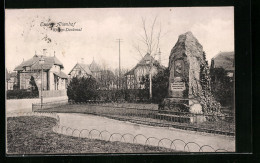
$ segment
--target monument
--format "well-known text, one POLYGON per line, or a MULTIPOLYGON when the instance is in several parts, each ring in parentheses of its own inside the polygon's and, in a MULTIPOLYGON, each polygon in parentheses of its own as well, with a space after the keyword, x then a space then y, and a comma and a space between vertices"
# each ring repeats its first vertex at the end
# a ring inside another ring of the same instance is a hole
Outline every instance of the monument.
POLYGON ((164 100, 160 109, 161 112, 169 110, 175 112, 202 113, 202 106, 197 98, 202 91, 202 87, 200 82, 201 70, 201 66, 206 63, 203 48, 202 46, 190 31, 185 33, 180 35, 177 42, 171 51, 169 59, 169 69, 170 73, 169 80, 168 96, 164 100))

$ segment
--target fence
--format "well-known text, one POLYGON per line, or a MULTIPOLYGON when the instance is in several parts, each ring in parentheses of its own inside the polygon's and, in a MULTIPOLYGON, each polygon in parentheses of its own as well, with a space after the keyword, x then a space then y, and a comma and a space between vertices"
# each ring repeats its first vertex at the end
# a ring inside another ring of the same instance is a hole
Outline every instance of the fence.
POLYGON ((45 116, 57 119, 57 123, 56 124, 53 128, 52 130, 57 133, 65 135, 67 135, 80 138, 97 139, 107 141, 117 141, 125 143, 141 144, 147 146, 153 146, 166 148, 173 149, 180 152, 232 152, 234 151, 229 151, 225 149, 216 149, 210 145, 199 145, 198 143, 194 142, 185 142, 184 140, 177 138, 179 139, 175 139, 163 138, 159 139, 155 137, 148 137, 142 134, 132 135, 134 134, 128 133, 110 133, 110 132, 106 130, 100 131, 96 129, 82 129, 80 130, 65 126, 60 125, 60 120, 59 116, 55 113, 41 112, 30 112, 28 113, 8 113, 6 117, 26 116, 45 116))
POLYGON ((50 108, 54 108, 66 105, 67 103, 68 105, 68 100, 63 100, 59 101, 49 102, 44 103, 40 104, 42 103, 33 103, 32 106, 32 110, 33 112, 46 109, 50 108))
POLYGON ((170 127, 201 132, 204 132, 218 134, 234 136, 235 134, 235 128, 234 117, 229 115, 198 114, 186 112, 160 111, 147 108, 143 108, 131 107, 131 104, 127 103, 107 103, 99 101, 90 101, 86 103, 77 103, 71 102, 61 101, 54 103, 44 103, 41 110, 40 108, 40 104, 33 104, 33 111, 44 111, 56 112, 83 113, 96 115, 110 118, 123 121, 127 121, 135 123, 155 126, 170 127))
POLYGON ((142 134, 132 135, 134 134, 128 133, 110 133, 109 131, 105 130, 99 131, 101 130, 95 129, 84 129, 80 130, 65 126, 60 126, 62 125, 57 124, 53 129, 54 132, 58 133, 75 137, 82 138, 97 139, 107 141, 117 141, 126 143, 141 144, 147 146, 153 146, 167 148, 176 150, 178 152, 231 152, 225 149, 215 149, 210 145, 199 145, 198 143, 194 142, 185 142, 184 140, 180 139, 174 139, 172 140, 167 138, 163 138, 159 139, 155 137, 148 137, 142 134))

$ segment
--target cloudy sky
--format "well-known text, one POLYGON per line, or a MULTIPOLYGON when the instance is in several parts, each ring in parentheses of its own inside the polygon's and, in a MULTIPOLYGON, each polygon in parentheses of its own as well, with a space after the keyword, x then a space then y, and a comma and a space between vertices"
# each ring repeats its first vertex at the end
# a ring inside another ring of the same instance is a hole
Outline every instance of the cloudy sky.
POLYGON ((234 51, 234 7, 183 7, 181 8, 124 8, 118 9, 114 8, 84 9, 10 9, 6 10, 5 21, 5 34, 6 66, 9 71, 11 71, 24 60, 31 58, 36 53, 41 56, 43 49, 47 49, 47 55, 53 56, 55 50, 55 55, 65 66, 64 72, 68 73, 77 62, 81 62, 81 58, 84 58, 84 63, 90 64, 94 58, 102 67, 113 69, 118 68, 118 43, 116 40, 119 38, 123 40, 121 44, 121 62, 122 68, 131 69, 142 58, 135 48, 138 44, 143 50, 141 54, 145 55, 145 47, 140 40, 143 35, 142 22, 142 18, 146 20, 148 33, 155 17, 157 17, 154 33, 157 34, 161 25, 161 35, 159 47, 162 53, 161 57, 163 65, 168 66, 168 60, 171 50, 177 41, 179 35, 190 30, 202 45, 208 60, 209 60, 221 51, 234 51), (82 31, 63 31, 59 32, 53 31, 59 27, 62 29, 79 29, 82 31), (55 27, 52 29, 42 25, 55 22, 55 27))

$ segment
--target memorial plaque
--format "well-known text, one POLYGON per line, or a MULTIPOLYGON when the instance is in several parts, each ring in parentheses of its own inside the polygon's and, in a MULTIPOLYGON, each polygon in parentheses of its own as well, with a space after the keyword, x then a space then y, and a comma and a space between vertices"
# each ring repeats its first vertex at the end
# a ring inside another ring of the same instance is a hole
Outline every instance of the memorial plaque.
POLYGON ((175 69, 174 73, 174 77, 183 77, 183 64, 184 66, 183 60, 176 60, 175 62, 175 66, 174 71, 175 69))

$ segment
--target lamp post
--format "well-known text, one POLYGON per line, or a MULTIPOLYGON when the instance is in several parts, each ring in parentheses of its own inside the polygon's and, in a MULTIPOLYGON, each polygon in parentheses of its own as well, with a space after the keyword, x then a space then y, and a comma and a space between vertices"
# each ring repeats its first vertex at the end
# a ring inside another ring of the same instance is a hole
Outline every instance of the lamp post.
POLYGON ((41 64, 41 108, 42 110, 43 102, 43 65, 45 61, 42 55, 39 61, 40 66, 41 64))

